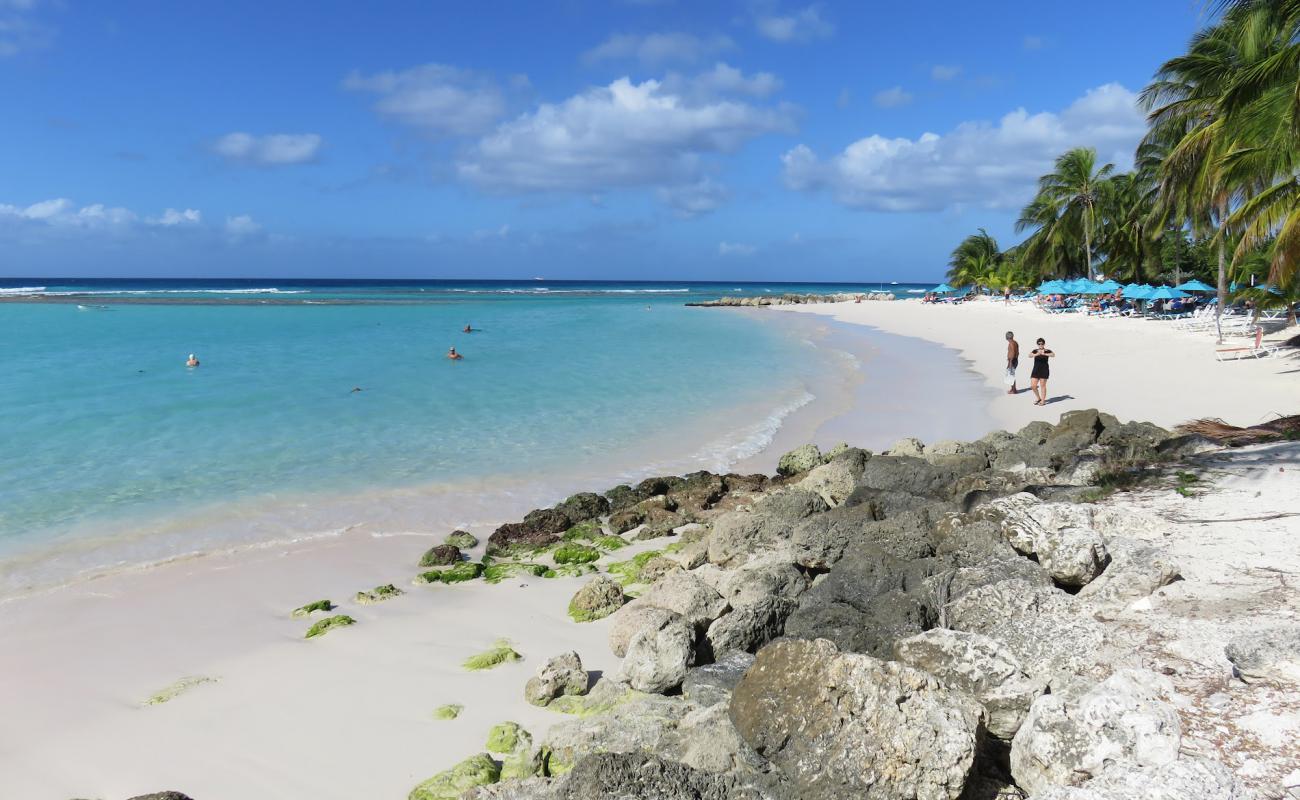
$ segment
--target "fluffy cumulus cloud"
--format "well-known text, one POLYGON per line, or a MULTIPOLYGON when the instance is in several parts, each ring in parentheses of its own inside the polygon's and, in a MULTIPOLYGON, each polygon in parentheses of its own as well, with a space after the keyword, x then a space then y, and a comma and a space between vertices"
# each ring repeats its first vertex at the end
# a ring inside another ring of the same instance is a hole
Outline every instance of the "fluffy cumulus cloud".
POLYGON ((672 63, 694 63, 735 48, 734 42, 727 36, 701 37, 686 33, 668 32, 647 34, 614 34, 600 44, 583 54, 583 60, 591 64, 607 61, 635 60, 646 66, 657 66, 672 63))
POLYGON ((160 216, 147 219, 147 223, 167 227, 186 226, 200 224, 202 220, 201 212, 195 209, 178 210, 168 207, 160 216))
POLYGON ((697 181, 674 186, 659 187, 658 192, 659 198, 681 216, 692 217, 712 211, 724 204, 731 196, 726 187, 709 177, 705 177, 697 181))
POLYGON ((913 99, 913 95, 906 91, 900 86, 895 86, 876 93, 873 97, 873 101, 875 105, 881 108, 894 108, 910 104, 913 99))
MULTIPOLYGON (((717 200, 718 191, 702 181, 709 171, 709 156, 734 152, 747 142, 765 133, 793 130, 793 114, 789 108, 763 106, 728 95, 709 94, 687 80, 634 82, 624 77, 606 86, 594 88, 557 103, 542 104, 536 110, 505 123, 481 139, 457 162, 458 175, 467 182, 495 191, 565 191, 587 193, 627 187, 653 187, 665 190, 669 197, 683 198, 681 208, 702 207, 717 200)), ((757 78, 739 79, 753 88, 757 78)))
POLYGON ((128 235, 149 230, 169 230, 198 229, 203 222, 200 210, 167 208, 160 214, 142 214, 128 208, 99 203, 80 205, 68 198, 54 198, 33 203, 27 206, 0 203, 0 232, 41 233, 74 235, 83 234, 97 234, 128 235))
POLYGON ((1115 82, 1091 90, 1062 111, 1030 113, 1022 108, 1004 115, 997 123, 981 121, 964 122, 946 134, 925 133, 915 139, 871 135, 849 144, 842 152, 823 159, 802 143, 782 155, 784 179, 791 189, 827 192, 843 205, 875 211, 930 211, 966 204, 1003 208, 1020 206, 1032 196, 1037 178, 1049 169, 1057 155, 1074 146, 1096 147, 1100 158, 1126 169, 1131 163, 1133 149, 1145 131, 1144 119, 1136 104, 1136 94, 1115 82))
MULTIPOLYGON (((343 87, 347 90, 377 95, 374 110, 387 119, 418 128, 432 135, 449 136, 472 136, 488 130, 504 115, 506 108, 504 95, 499 85, 490 77, 473 71, 432 63, 401 71, 389 71, 367 76, 354 72, 343 80, 343 87)), ((516 76, 515 83, 526 82, 524 76, 516 76)))
POLYGON ((834 25, 822 17, 819 5, 811 5, 803 8, 786 11, 778 11, 775 7, 768 5, 759 10, 754 19, 755 27, 759 34, 773 41, 784 43, 805 43, 832 35, 835 29, 834 25))
POLYGON ((212 146, 213 152, 230 162, 266 166, 278 166, 307 163, 316 159, 323 142, 322 136, 313 133, 254 135, 243 132, 232 132, 219 138, 212 146))

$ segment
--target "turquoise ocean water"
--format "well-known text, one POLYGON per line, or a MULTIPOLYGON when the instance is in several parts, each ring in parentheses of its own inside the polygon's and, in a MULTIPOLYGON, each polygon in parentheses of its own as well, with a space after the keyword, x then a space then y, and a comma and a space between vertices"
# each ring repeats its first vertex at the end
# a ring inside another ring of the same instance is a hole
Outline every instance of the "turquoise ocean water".
POLYGON ((61 300, 0 304, 0 590, 61 576, 49 563, 62 561, 64 571, 97 568, 282 537, 326 533, 365 523, 380 531, 491 518, 494 507, 461 508, 440 518, 413 498, 469 496, 545 501, 549 493, 597 479, 642 474, 648 466, 719 469, 762 448, 783 416, 807 401, 817 373, 836 368, 830 355, 752 313, 686 308, 684 302, 737 293, 874 290, 879 286, 450 282, 102 281, 0 281, 0 294, 61 300), (456 363, 443 358, 451 345, 466 356, 456 363), (203 361, 197 370, 182 365, 192 351, 203 361))

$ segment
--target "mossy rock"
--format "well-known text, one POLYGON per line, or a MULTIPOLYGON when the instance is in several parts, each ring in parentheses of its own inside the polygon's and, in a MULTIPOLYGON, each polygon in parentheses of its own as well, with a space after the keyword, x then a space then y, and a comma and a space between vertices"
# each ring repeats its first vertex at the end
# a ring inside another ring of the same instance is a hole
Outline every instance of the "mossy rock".
POLYGON ((295 609, 291 613, 291 617, 296 618, 306 617, 316 611, 327 612, 333 610, 335 607, 330 600, 326 599, 312 602, 295 609))
POLYGON ((479 539, 467 531, 460 530, 455 530, 444 539, 445 544, 454 546, 462 550, 467 550, 479 545, 479 539))
POLYGON ((167 702, 197 686, 207 683, 214 683, 217 679, 205 676, 187 676, 181 678, 148 698, 144 701, 143 705, 159 705, 167 702))
POLYGON ((449 566, 459 562, 463 559, 460 550, 457 546, 449 544, 440 544, 431 548, 422 555, 419 565, 423 567, 449 566))
POLYGON ((475 579, 481 576, 485 569, 482 563, 475 562, 462 562, 449 568, 440 570, 431 570, 420 574, 416 579, 416 583, 445 583, 449 584, 463 582, 475 579))
POLYGON ((335 628, 344 627, 352 625, 356 622, 352 617, 345 615, 336 615, 321 620, 312 625, 307 631, 304 638, 314 638, 322 635, 335 628))
POLYGON ((562 538, 566 541, 591 541, 603 535, 604 531, 599 521, 591 520, 574 525, 564 533, 562 538))
POLYGON ((503 754, 513 753, 519 746, 522 737, 529 737, 528 733, 519 724, 512 721, 507 721, 493 726, 489 732, 486 743, 486 748, 490 753, 503 754))
POLYGON ((458 704, 446 704, 435 709, 433 713, 434 718, 440 720, 453 720, 457 718, 463 710, 465 706, 458 704))
POLYGON ((550 710, 577 717, 585 717, 605 714, 620 706, 646 695, 621 684, 606 680, 600 680, 587 695, 563 695, 552 700, 546 707, 550 710))
POLYGON ((623 548, 631 544, 627 540, 619 536, 609 535, 604 535, 592 540, 592 545, 605 551, 611 551, 623 548))
POLYGON ((507 640, 499 640, 488 650, 470 657, 463 662, 462 666, 467 670, 476 671, 490 669, 505 663, 522 660, 522 656, 512 648, 507 640))
POLYGON ((377 603, 403 595, 403 591, 391 584, 377 586, 369 591, 365 591, 357 592, 354 598, 354 602, 364 605, 373 604, 377 603))
POLYGON ((554 560, 557 565, 572 564, 585 564, 598 560, 601 556, 601 552, 595 548, 586 545, 574 543, 568 543, 556 549, 553 555, 554 560))
POLYGON ((465 792, 476 787, 497 783, 502 772, 496 762, 486 753, 480 753, 466 759, 455 766, 434 776, 415 787, 408 795, 408 800, 456 800, 465 792))
POLYGON ((579 577, 596 573, 599 571, 595 565, 590 563, 572 563, 570 564, 559 564, 548 574, 542 577, 579 577))
POLYGON ((552 569, 543 564, 524 562, 493 562, 484 567, 483 578, 486 583, 496 584, 508 578, 519 576, 544 577, 552 569))
POLYGON ((609 564, 606 571, 625 586, 639 582, 641 571, 650 560, 662 555, 662 551, 656 550, 651 550, 640 553, 628 560, 609 564))

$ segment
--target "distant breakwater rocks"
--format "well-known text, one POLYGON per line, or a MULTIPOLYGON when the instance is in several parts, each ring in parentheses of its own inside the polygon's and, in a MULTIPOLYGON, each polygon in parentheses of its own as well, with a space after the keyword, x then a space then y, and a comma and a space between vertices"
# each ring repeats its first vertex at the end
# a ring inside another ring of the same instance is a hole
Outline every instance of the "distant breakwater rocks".
POLYGON ((1239 800, 1253 796, 1222 763, 1184 753, 1172 683, 1138 663, 1131 631, 1107 621, 1181 576, 1170 554, 1132 534, 1166 524, 1153 515, 1100 502, 1130 475, 1157 473, 1216 444, 1088 409, 969 442, 902 440, 880 455, 842 444, 826 453, 809 444, 783 456, 776 476, 694 473, 579 495, 501 527, 487 540, 488 567, 529 563, 543 572, 580 565, 594 573, 568 606, 573 625, 608 619, 608 645, 622 665, 591 682, 578 653, 538 654, 537 674, 519 689, 529 702, 566 715, 535 742, 525 731, 504 751, 490 747, 414 788, 410 800, 454 797, 541 800, 618 797, 736 800, 1126 800, 1156 796, 1170 800, 1239 800), (623 561, 603 563, 602 554, 643 541, 666 544, 623 561))
POLYGON ((686 303, 687 306, 702 307, 756 307, 776 305, 789 305, 846 302, 865 301, 891 301, 896 299, 894 295, 888 292, 872 292, 867 293, 803 294, 794 294, 747 296, 740 297, 726 296, 714 300, 686 303))

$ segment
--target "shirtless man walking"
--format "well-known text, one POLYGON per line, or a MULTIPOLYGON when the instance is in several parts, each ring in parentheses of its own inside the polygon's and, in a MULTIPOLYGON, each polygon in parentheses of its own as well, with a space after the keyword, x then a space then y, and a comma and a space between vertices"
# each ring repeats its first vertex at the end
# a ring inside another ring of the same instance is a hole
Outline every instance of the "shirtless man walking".
POLYGON ((1018 342, 1015 340, 1013 331, 1006 332, 1007 348, 1007 375, 1011 380, 1008 394, 1014 395, 1017 394, 1016 381, 1016 370, 1018 366, 1018 360, 1020 348, 1018 342))

